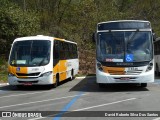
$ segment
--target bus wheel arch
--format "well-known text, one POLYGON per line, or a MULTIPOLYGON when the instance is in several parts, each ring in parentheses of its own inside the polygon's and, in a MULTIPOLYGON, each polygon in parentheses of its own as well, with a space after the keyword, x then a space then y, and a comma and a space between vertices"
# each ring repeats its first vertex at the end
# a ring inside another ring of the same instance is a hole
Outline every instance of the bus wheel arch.
POLYGON ((156 75, 159 76, 159 68, 157 62, 156 65, 156 75))
POLYGON ((60 73, 56 74, 56 82, 54 84, 54 88, 56 88, 59 84, 59 74, 60 73))
POLYGON ((71 71, 71 75, 70 79, 73 80, 74 78, 74 70, 73 67, 71 71))

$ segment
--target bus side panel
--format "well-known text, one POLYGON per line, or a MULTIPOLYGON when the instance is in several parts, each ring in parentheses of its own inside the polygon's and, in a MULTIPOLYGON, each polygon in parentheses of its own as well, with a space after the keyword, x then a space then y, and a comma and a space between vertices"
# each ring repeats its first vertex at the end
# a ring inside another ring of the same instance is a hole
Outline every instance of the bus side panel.
POLYGON ((59 63, 58 63, 54 66, 53 67, 53 83, 56 83, 56 76, 59 72, 59 63))
POLYGON ((70 78, 72 75, 72 77, 76 75, 78 72, 79 67, 79 63, 78 59, 69 59, 71 60, 67 60, 67 78, 70 78))
POLYGON ((66 79, 67 77, 67 60, 60 60, 59 63, 59 78, 60 76, 59 81, 62 81, 66 79))

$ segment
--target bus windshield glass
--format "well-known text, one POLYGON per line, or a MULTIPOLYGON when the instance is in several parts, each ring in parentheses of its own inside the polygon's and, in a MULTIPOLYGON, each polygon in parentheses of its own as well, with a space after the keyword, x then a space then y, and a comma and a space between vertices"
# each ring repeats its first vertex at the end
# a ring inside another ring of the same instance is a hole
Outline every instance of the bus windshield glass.
POLYGON ((51 42, 48 40, 26 40, 24 41, 16 41, 13 45, 13 47, 11 53, 10 62, 9 60, 10 65, 15 66, 23 67, 24 66, 28 67, 37 66, 41 66, 45 65, 49 63, 50 57, 51 42))
POLYGON ((152 45, 151 36, 151 32, 147 31, 116 31, 112 32, 100 32, 98 33, 97 50, 97 58, 99 61, 106 62, 137 62, 150 61, 152 58, 152 45))

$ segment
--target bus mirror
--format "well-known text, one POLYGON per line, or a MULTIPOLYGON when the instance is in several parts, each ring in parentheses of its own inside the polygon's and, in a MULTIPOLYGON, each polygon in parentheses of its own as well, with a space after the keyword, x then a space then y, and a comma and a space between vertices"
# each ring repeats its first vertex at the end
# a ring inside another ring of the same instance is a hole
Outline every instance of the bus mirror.
POLYGON ((96 37, 97 35, 95 31, 92 35, 92 42, 96 42, 96 37))
POLYGON ((156 34, 154 33, 152 33, 153 37, 153 41, 156 41, 156 34))

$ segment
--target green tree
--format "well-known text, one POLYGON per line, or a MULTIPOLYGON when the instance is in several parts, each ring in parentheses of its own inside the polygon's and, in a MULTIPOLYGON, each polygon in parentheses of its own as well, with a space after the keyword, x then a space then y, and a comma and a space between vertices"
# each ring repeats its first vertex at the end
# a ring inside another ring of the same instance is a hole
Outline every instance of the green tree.
POLYGON ((15 38, 20 36, 33 35, 37 33, 38 30, 39 32, 39 18, 35 12, 31 11, 24 11, 17 5, 7 0, 1 0, 0 3, 0 38, 0 44, 4 45, 0 48, 0 53, 3 54, 1 53, 5 54, 4 53, 8 54, 10 47, 10 45, 15 38))

